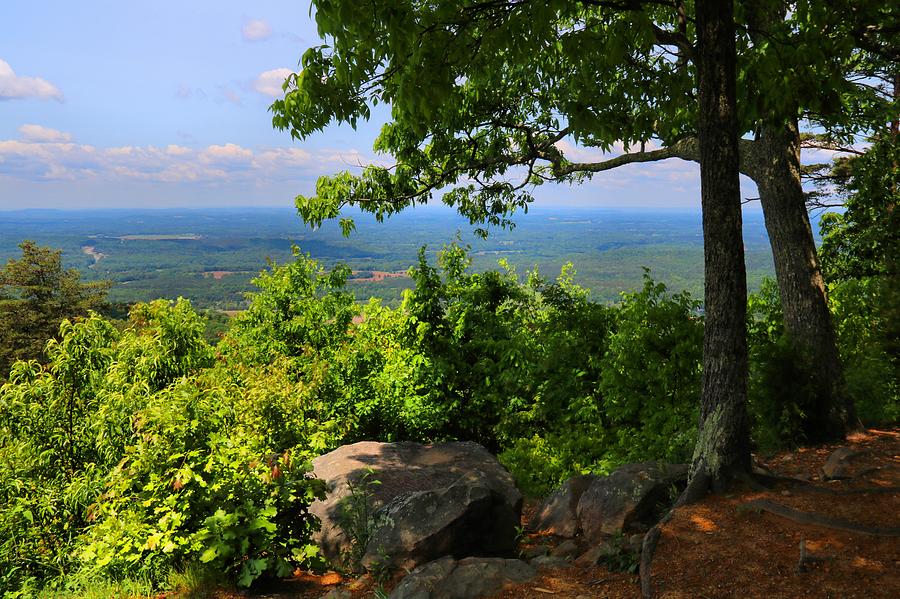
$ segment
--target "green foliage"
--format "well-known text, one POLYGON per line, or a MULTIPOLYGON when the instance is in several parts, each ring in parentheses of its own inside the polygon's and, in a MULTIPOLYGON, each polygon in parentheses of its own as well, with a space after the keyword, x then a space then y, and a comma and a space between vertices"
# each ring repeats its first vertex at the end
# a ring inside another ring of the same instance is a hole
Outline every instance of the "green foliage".
POLYGON ((848 388, 856 403, 859 414, 864 422, 895 422, 900 416, 900 287, 900 212, 897 208, 900 197, 900 152, 895 133, 881 131, 874 137, 872 146, 861 156, 837 164, 834 170, 840 184, 840 191, 846 195, 845 212, 823 214, 821 225, 823 238, 822 251, 823 271, 828 282, 842 357, 848 366, 846 373, 848 388))
POLYGON ((640 564, 640 552, 629 548, 622 532, 618 532, 609 539, 610 550, 602 554, 598 562, 606 566, 610 571, 619 572, 626 572, 630 574, 637 574, 640 564))
POLYGON ((610 336, 607 350, 601 363, 600 390, 604 398, 604 414, 616 431, 618 460, 635 461, 651 456, 673 462, 684 462, 690 458, 696 434, 703 340, 703 324, 699 314, 699 303, 686 293, 667 295, 665 285, 656 283, 645 272, 645 285, 640 292, 624 295, 622 303, 616 313, 615 330, 610 336))
POLYGON ((108 283, 81 283, 78 270, 62 268, 60 251, 39 246, 29 240, 19 244, 22 254, 21 259, 10 259, 0 271, 0 380, 4 380, 14 361, 36 359, 44 362, 43 350, 47 341, 56 336, 61 322, 65 319, 88 315, 88 311, 100 309, 104 305, 108 283))
MULTIPOLYGON (((46 351, 49 363, 17 362, 0 393, 0 582, 3 594, 78 593, 118 582, 152 590, 172 586, 203 587, 202 581, 216 578, 246 585, 320 559, 310 539, 317 524, 306 508, 325 491, 321 482, 307 477, 308 460, 345 443, 361 440, 477 440, 495 451, 527 495, 543 495, 573 473, 606 473, 626 461, 687 459, 696 433, 703 321, 697 303, 686 293, 672 293, 645 273, 643 288, 610 307, 592 301, 568 264, 552 282, 533 271, 522 278, 503 260, 499 271, 475 272, 467 249, 454 242, 430 262, 424 249, 410 275, 414 284, 397 309, 373 301, 359 307, 345 290, 346 268, 330 271, 296 251, 294 262, 271 266, 258 277, 259 290, 214 350, 205 340, 205 322, 185 300, 136 305, 121 330, 95 314, 75 323, 65 321, 46 351)), ((776 287, 768 282, 750 302, 752 416, 757 444, 769 448, 793 441, 804 396, 815 392, 814 382, 799 375, 803 365, 784 342, 776 287)), ((882 349, 872 344, 879 285, 870 279, 842 283, 832 289, 833 307, 852 391, 867 418, 896 418, 896 393, 882 349)), ((344 525, 360 549, 378 526, 371 509, 371 475, 352 489, 344 525)))
MULTIPOLYGON (((769 452, 803 443, 802 425, 804 413, 822 391, 807 357, 794 346, 785 335, 778 291, 774 281, 767 280, 758 294, 750 294, 748 306, 748 328, 751 369, 750 374, 749 410, 752 421, 754 441, 761 450, 769 452)), ((864 423, 894 423, 900 415, 900 404, 893 362, 880 343, 884 328, 878 318, 879 286, 877 281, 868 278, 860 280, 847 280, 830 286, 830 304, 849 393, 864 423)))
POLYGON ((73 568, 71 548, 86 525, 86 507, 100 491, 103 474, 97 463, 104 458, 94 443, 94 418, 99 406, 104 381, 96 374, 108 367, 111 361, 111 349, 118 336, 114 328, 96 315, 74 325, 65 320, 61 327, 60 340, 50 344, 50 363, 44 368, 34 361, 14 363, 9 382, 0 389, 0 573, 0 591, 40 585, 42 581, 63 575, 73 568))
POLYGON ((80 558, 89 574, 102 573, 111 578, 143 574, 160 583, 174 566, 199 561, 217 572, 230 574, 240 586, 248 586, 262 574, 284 576, 316 554, 316 549, 307 542, 313 525, 305 507, 324 492, 321 482, 305 479, 306 466, 293 460, 290 451, 275 455, 256 443, 258 436, 240 428, 235 411, 240 404, 214 385, 216 374, 213 370, 196 382, 180 382, 153 396, 147 406, 135 415, 137 439, 110 473, 104 493, 90 512, 95 522, 90 528, 80 558))
POLYGON ((506 434, 507 446, 499 458, 512 470, 522 490, 531 495, 544 495, 570 475, 581 472, 607 473, 624 462, 652 459, 682 461, 688 458, 695 439, 702 344, 702 320, 697 313, 697 303, 686 294, 668 295, 664 286, 653 282, 646 273, 644 290, 623 296, 620 304, 612 310, 587 301, 584 292, 571 284, 571 271, 565 271, 556 284, 544 287, 541 296, 545 306, 543 326, 533 332, 541 344, 534 376, 537 382, 537 396, 529 408, 518 413, 521 423, 506 434))
POLYGON ((253 377, 279 381, 268 388, 271 401, 256 400, 254 417, 266 421, 265 434, 293 443, 303 441, 314 451, 325 451, 343 443, 366 439, 433 441, 451 439, 475 440, 498 452, 527 493, 541 494, 577 471, 605 471, 629 459, 683 459, 693 438, 702 326, 694 303, 685 293, 669 297, 664 287, 647 280, 644 291, 624 297, 621 308, 610 308, 590 301, 588 292, 574 284, 574 270, 568 265, 554 283, 534 272, 523 280, 503 261, 501 271, 472 272, 467 250, 456 242, 439 253, 437 264, 430 264, 423 249, 417 266, 409 271, 414 283, 398 309, 389 309, 373 300, 358 310, 346 297, 339 281, 309 258, 298 254, 295 263, 275 267, 260 277, 261 287, 246 315, 239 316, 220 347, 243 388, 254 389, 253 377), (288 417, 270 418, 287 405, 288 417), (323 331, 310 331, 323 322, 323 331))
POLYGON ((315 557, 318 549, 308 542, 315 523, 305 507, 324 492, 321 482, 306 478, 305 456, 312 454, 308 446, 277 446, 272 442, 286 439, 270 432, 265 407, 253 405, 261 397, 259 377, 246 387, 256 391, 244 395, 239 376, 214 367, 212 350, 203 339, 204 324, 186 301, 159 301, 133 307, 128 327, 121 333, 95 314, 80 323, 62 322, 58 340, 47 344, 48 365, 19 361, 0 395, 0 592, 28 594, 47 585, 66 585, 76 593, 101 580, 145 580, 151 585, 162 585, 171 571, 196 563, 246 586, 262 575, 280 576, 315 557))
POLYGON ((338 507, 338 522, 345 534, 350 539, 350 548, 348 554, 344 556, 345 566, 352 572, 359 572, 362 568, 361 560, 366 550, 370 540, 380 528, 387 524, 386 520, 376 514, 373 502, 374 498, 372 487, 382 484, 376 477, 376 472, 369 467, 356 482, 348 481, 349 494, 341 501, 338 507))
POLYGON ((780 448, 793 446, 803 442, 802 426, 805 406, 813 402, 817 389, 808 364, 785 335, 780 300, 776 283, 770 279, 764 281, 759 293, 750 295, 748 299, 748 343, 750 366, 748 409, 752 422, 753 438, 758 447, 765 452, 772 452, 780 448))
POLYGON ((854 400, 859 417, 865 424, 879 424, 894 423, 900 420, 900 357, 890 351, 891 346, 885 334, 889 326, 885 321, 889 317, 886 308, 897 299, 884 296, 886 290, 884 283, 870 277, 857 280, 852 279, 832 284, 830 288, 830 297, 842 358, 846 364, 845 373, 848 390, 854 400))
POLYGON ((230 346, 244 364, 263 364, 271 362, 277 355, 302 358, 304 353, 327 351, 339 343, 355 313, 352 296, 341 289, 350 273, 345 266, 337 267, 329 273, 308 257, 303 257, 296 245, 293 249, 295 260, 280 267, 273 265, 271 269, 263 272, 253 282, 261 291, 253 295, 249 308, 237 317, 230 346))

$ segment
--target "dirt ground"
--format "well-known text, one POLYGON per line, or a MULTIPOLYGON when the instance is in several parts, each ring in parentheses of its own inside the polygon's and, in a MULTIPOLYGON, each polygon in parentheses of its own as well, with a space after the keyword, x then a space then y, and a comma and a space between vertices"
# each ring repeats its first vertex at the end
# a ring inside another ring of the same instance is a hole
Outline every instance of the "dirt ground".
MULTIPOLYGON (((750 501, 761 500, 869 528, 899 528, 900 520, 900 428, 889 430, 872 430, 852 435, 846 443, 787 451, 756 463, 776 475, 804 479, 805 483, 784 482, 764 491, 747 487, 678 509, 662 528, 662 534, 653 560, 652 579, 657 598, 666 599, 720 598, 900 598, 900 536, 878 536, 832 529, 821 525, 800 524, 788 518, 745 505, 750 501), (858 453, 850 461, 850 479, 823 482, 820 469, 834 450, 844 445, 858 453), (807 560, 799 570, 801 542, 805 547, 807 560)), ((639 576, 598 566, 584 568, 543 569, 538 577, 527 583, 507 587, 492 599, 574 598, 629 599, 641 597, 639 576)), ((334 588, 351 590, 353 599, 375 597, 375 584, 367 577, 353 581, 332 572, 319 576, 303 572, 269 592, 253 596, 268 599, 318 599, 334 588)), ((561 540, 531 536, 523 544, 555 544, 561 540)), ((231 599, 248 595, 222 592, 217 599, 231 599)), ((535 505, 527 505, 522 519, 525 523, 535 505)), ((397 581, 393 580, 380 587, 389 591, 397 581)))

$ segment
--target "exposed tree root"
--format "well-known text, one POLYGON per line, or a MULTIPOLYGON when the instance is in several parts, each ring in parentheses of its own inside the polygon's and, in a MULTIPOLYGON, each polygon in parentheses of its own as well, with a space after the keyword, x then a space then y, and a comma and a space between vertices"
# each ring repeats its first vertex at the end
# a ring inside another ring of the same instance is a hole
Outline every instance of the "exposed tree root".
POLYGON ((785 506, 763 499, 757 499, 743 504, 739 507, 760 511, 765 511, 801 524, 818 526, 851 533, 883 537, 900 537, 900 527, 870 527, 857 524, 850 521, 814 513, 806 512, 785 506))
MULTIPOLYGON (((821 486, 811 481, 789 476, 785 476, 762 472, 757 470, 743 478, 753 490, 762 491, 769 490, 780 484, 786 484, 791 488, 800 488, 805 491, 838 495, 850 495, 870 493, 891 493, 900 492, 900 487, 895 486, 885 487, 869 487, 857 489, 833 489, 821 486)), ((882 467, 873 467, 864 470, 851 477, 842 480, 844 481, 858 479, 873 473, 886 470, 882 467)))
POLYGON ((900 493, 900 487, 896 486, 882 487, 868 487, 852 489, 834 489, 815 485, 807 483, 804 487, 803 485, 801 490, 815 493, 826 494, 836 496, 861 495, 868 494, 879 494, 883 493, 894 494, 900 493))
MULTIPOLYGON (((710 479, 707 475, 693 476, 690 483, 672 507, 644 537, 639 568, 642 597, 646 599, 652 599, 654 595, 651 573, 653 557, 661 535, 660 525, 669 521, 672 517, 675 508, 702 500, 712 489, 710 479)), ((900 537, 900 528, 890 527, 868 527, 845 520, 798 510, 781 505, 768 500, 758 499, 740 505, 742 507, 759 511, 766 511, 801 524, 819 526, 852 533, 883 537, 900 537)), ((736 473, 732 480, 743 482, 756 491, 768 491, 779 485, 787 484, 790 488, 800 488, 801 490, 838 496, 846 495, 892 493, 900 492, 900 487, 871 487, 856 489, 833 489, 816 485, 806 480, 756 470, 751 473, 736 473)), ((817 559, 804 554, 801 548, 801 564, 813 562, 817 559)), ((871 469, 858 474, 855 479, 870 473, 871 469)))
MULTIPOLYGON (((661 536, 661 530, 658 524, 651 528, 644 537, 641 553, 639 568, 640 580, 642 597, 645 599, 652 599, 653 595, 653 589, 651 575, 651 569, 653 557, 659 540, 661 536)), ((664 516, 660 523, 663 523, 671 518, 671 511, 664 516)))

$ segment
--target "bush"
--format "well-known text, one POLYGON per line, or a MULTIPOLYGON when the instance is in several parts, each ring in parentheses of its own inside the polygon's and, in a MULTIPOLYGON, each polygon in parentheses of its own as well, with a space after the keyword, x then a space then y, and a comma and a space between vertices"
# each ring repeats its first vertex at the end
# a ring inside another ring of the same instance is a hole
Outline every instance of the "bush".
POLYGON ((186 567, 193 562, 245 585, 264 574, 280 575, 315 557, 317 549, 308 541, 316 522, 305 512, 309 503, 324 492, 320 482, 306 478, 305 460, 316 451, 307 445, 312 422, 300 417, 282 431, 270 426, 275 418, 260 389, 286 378, 277 367, 241 378, 241 373, 214 366, 212 350, 203 339, 204 324, 187 301, 156 301, 134 307, 128 327, 121 333, 95 314, 79 323, 63 322, 59 338, 47 345, 48 365, 22 361, 13 366, 10 380, 0 392, 0 594, 26 594, 47 586, 81 589, 97 580, 139 580, 162 585, 173 569, 186 567))
POLYGON ((653 281, 647 272, 644 278, 644 288, 639 292, 623 295, 623 300, 615 315, 615 330, 610 336, 607 350, 601 363, 601 378, 599 388, 603 396, 603 418, 614 431, 614 441, 608 451, 619 461, 640 461, 652 459, 682 462, 689 460, 695 441, 701 378, 703 337, 703 322, 699 315, 699 304, 686 293, 668 295, 665 285, 653 281))
POLYGON ((108 476, 103 494, 89 511, 92 522, 79 555, 87 575, 103 574, 106 578, 143 577, 162 583, 173 568, 200 561, 214 571, 229 575, 244 587, 262 575, 284 576, 317 555, 317 549, 308 542, 316 523, 306 510, 309 503, 325 494, 323 482, 305 477, 308 467, 288 450, 281 453, 267 453, 259 431, 239 427, 235 412, 241 403, 215 384, 215 371, 209 371, 196 382, 182 381, 153 396, 144 409, 135 414, 135 441, 108 476))

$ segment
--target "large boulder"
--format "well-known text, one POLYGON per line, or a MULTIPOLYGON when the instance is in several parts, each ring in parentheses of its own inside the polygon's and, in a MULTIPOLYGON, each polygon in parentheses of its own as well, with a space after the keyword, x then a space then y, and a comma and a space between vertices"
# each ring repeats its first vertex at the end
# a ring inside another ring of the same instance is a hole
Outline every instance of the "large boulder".
POLYGON ((472 555, 489 556, 512 555, 521 511, 522 497, 506 469, 482 446, 469 442, 434 444, 361 442, 343 447, 313 460, 313 474, 326 482, 327 492, 326 499, 312 504, 309 510, 321 520, 322 525, 316 539, 328 559, 339 561, 353 549, 342 507, 351 499, 351 488, 355 488, 357 496, 364 491, 370 495, 366 508, 375 527, 365 548, 356 547, 366 566, 391 565, 409 569, 444 555, 460 558, 472 555))
POLYGON ((671 503, 670 491, 682 489, 687 482, 688 466, 647 462, 624 465, 606 477, 599 477, 582 493, 577 506, 577 517, 585 538, 589 542, 600 542, 608 535, 627 532, 643 532, 653 525, 661 510, 671 503))
POLYGON ((587 474, 571 477, 547 498, 536 511, 528 523, 528 529, 533 532, 545 533, 567 538, 574 538, 580 531, 580 526, 578 520, 577 508, 582 495, 599 476, 587 474))
POLYGON ((514 559, 469 557, 458 561, 450 557, 444 557, 419 567, 404 578, 391 594, 389 599, 475 599, 492 595, 501 590, 505 585, 526 582, 536 575, 536 568, 522 561, 514 559))

